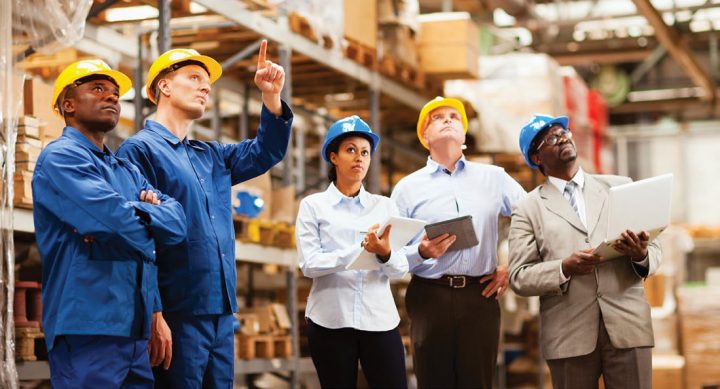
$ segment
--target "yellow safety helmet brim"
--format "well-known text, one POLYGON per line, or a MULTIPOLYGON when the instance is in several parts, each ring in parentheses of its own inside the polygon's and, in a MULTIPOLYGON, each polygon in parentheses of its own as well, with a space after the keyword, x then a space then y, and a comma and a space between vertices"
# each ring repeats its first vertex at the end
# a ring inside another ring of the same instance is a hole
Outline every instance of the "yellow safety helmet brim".
POLYGON ((464 105, 460 100, 453 98, 447 98, 439 96, 425 104, 420 112, 417 124, 417 136, 423 146, 427 149, 429 149, 429 147, 423 139, 424 130, 423 125, 428 115, 434 110, 441 107, 448 107, 456 109, 461 115, 465 134, 468 130, 468 120, 464 105))
POLYGON ((222 74, 222 66, 217 61, 210 57, 199 54, 195 49, 172 49, 159 56, 153 63, 150 68, 146 84, 146 92, 148 97, 153 103, 158 104, 152 90, 152 86, 155 80, 162 71, 177 63, 188 61, 196 61, 201 63, 205 66, 209 73, 210 84, 213 84, 222 74))
POLYGON ((51 108, 58 114, 60 113, 56 110, 57 100, 64 89, 68 86, 83 78, 94 75, 104 75, 110 77, 118 85, 119 91, 119 95, 121 96, 128 92, 132 87, 132 80, 122 72, 111 69, 104 61, 97 59, 91 60, 82 60, 74 63, 66 67, 60 74, 55 82, 51 108))

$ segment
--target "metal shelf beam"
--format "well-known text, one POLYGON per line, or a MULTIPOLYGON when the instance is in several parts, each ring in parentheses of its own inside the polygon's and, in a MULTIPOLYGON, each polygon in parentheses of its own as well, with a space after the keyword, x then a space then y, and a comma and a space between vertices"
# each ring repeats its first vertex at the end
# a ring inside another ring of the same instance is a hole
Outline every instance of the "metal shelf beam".
POLYGON ((356 79, 380 91, 412 108, 420 110, 427 100, 427 98, 401 85, 396 82, 349 59, 345 58, 339 50, 326 49, 307 39, 289 30, 287 26, 248 10, 238 0, 194 0, 200 5, 239 24, 289 48, 352 78, 356 79))

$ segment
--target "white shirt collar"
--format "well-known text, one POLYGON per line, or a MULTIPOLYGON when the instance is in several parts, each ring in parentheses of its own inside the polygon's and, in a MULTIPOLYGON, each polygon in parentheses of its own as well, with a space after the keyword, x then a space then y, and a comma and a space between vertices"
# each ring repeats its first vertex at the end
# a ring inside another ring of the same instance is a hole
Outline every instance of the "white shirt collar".
MULTIPOLYGON (((446 170, 446 167, 433 160, 429 155, 427 161, 426 166, 431 174, 440 171, 446 170)), ((455 170, 461 170, 465 167, 466 163, 466 159, 463 153, 460 158, 455 165, 455 170)))
MULTIPOLYGON (((548 175, 548 179, 552 185, 558 189, 560 193, 564 193, 565 188, 568 182, 562 179, 548 175)), ((584 190, 585 178, 582 168, 579 168, 575 176, 571 180, 577 184, 580 191, 584 190)))
POLYGON ((369 195, 362 184, 358 195, 354 197, 349 197, 339 191, 332 181, 325 192, 327 194, 331 201, 330 200, 331 205, 335 205, 339 203, 343 200, 353 202, 358 202, 364 207, 368 206, 369 195))

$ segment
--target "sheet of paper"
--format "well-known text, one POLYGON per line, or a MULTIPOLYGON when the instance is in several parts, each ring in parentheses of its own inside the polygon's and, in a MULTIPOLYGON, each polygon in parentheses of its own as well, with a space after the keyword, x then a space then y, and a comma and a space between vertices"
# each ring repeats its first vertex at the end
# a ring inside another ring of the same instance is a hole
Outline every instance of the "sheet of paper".
MULTIPOLYGON (((421 220, 399 217, 391 217, 383 223, 378 231, 378 235, 382 235, 387 225, 392 225, 390 236, 390 242, 391 250, 395 251, 401 248, 411 241, 415 236, 419 234, 427 223, 421 220)), ((375 270, 379 269, 381 264, 373 253, 363 250, 358 257, 354 259, 351 263, 346 266, 346 269, 353 270, 375 270)))

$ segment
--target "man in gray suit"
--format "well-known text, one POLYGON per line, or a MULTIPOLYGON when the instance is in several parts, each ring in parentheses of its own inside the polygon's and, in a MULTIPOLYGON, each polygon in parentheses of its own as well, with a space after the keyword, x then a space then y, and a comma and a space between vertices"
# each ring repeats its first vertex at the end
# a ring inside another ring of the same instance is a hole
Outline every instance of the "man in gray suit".
POLYGON ((513 212, 509 238, 510 286, 518 294, 524 296, 540 296, 541 306, 540 340, 542 353, 549 364, 554 388, 597 388, 601 374, 607 388, 651 389, 651 348, 654 344, 649 305, 644 295, 643 280, 657 271, 661 261, 661 250, 655 242, 650 243, 645 231, 626 231, 614 247, 626 256, 605 261, 591 252, 605 239, 608 188, 631 181, 628 177, 592 175, 583 172, 578 163, 576 150, 568 124, 568 118, 536 115, 521 129, 520 146, 528 165, 541 171, 548 179, 517 205, 513 212))

